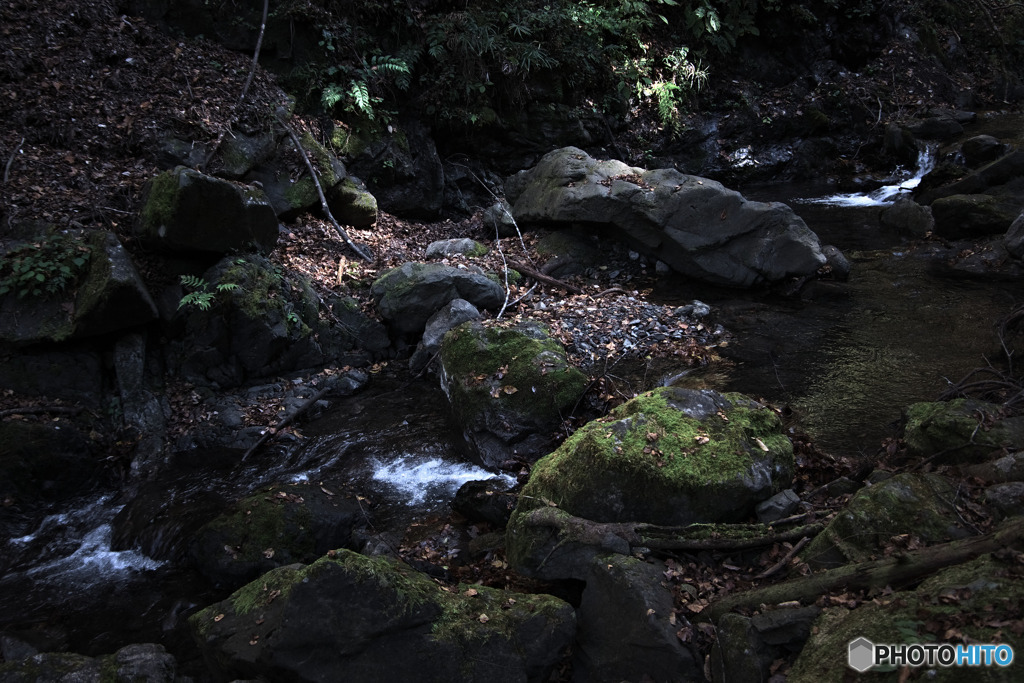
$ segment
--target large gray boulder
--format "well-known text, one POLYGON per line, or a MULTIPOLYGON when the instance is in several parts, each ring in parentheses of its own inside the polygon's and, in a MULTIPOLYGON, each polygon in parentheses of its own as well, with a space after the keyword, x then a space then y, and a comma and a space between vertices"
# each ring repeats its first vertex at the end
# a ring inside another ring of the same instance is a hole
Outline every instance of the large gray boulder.
POLYGON ((443 590, 425 575, 385 558, 371 558, 340 549, 307 566, 292 565, 275 569, 222 601, 195 614, 190 620, 195 639, 220 680, 257 679, 270 682, 315 681, 421 681, 425 683, 545 681, 575 633, 574 608, 556 597, 505 592, 481 586, 462 586, 456 591, 443 590))
POLYGON ((147 242, 169 250, 223 253, 251 248, 254 243, 264 249, 273 249, 278 235, 278 222, 273 208, 261 189, 213 177, 185 167, 178 167, 157 176, 148 183, 137 229, 140 235, 147 242))
POLYGON ((520 172, 506 181, 506 192, 516 222, 560 225, 588 224, 608 231, 650 258, 662 261, 679 273, 713 284, 741 287, 775 283, 794 276, 809 276, 826 263, 818 238, 786 204, 754 202, 712 180, 684 174, 672 169, 645 170, 613 160, 598 161, 573 146, 548 153, 533 169, 520 172))
POLYGON ((505 298, 505 292, 500 284, 482 274, 437 263, 420 263, 410 262, 386 272, 372 284, 371 293, 381 315, 395 331, 401 334, 418 334, 423 332, 427 322, 435 313, 455 299, 464 299, 479 308, 499 309, 505 298))

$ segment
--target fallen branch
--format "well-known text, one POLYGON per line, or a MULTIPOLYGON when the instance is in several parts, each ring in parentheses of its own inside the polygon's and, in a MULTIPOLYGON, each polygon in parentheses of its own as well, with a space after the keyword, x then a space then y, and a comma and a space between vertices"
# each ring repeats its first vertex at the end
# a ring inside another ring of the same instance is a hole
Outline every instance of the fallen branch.
POLYGON ((0 418, 15 415, 38 414, 61 414, 76 415, 83 411, 81 407, 55 406, 41 406, 39 407, 25 407, 0 410, 0 418))
POLYGON ((268 16, 269 0, 264 0, 261 25, 253 56, 252 64, 246 81, 240 95, 236 108, 243 103, 253 79, 258 64, 258 60, 264 36, 268 16))
POLYGON ((982 555, 1024 542, 1024 518, 1018 516, 991 533, 927 547, 888 558, 844 566, 757 589, 726 596, 712 604, 708 615, 715 622, 723 615, 737 608, 755 609, 762 604, 771 605, 792 601, 809 602, 824 594, 837 589, 852 590, 903 586, 920 580, 942 569, 972 560, 982 555))
POLYGON ((348 246, 366 261, 372 261, 371 256, 364 252, 362 248, 354 243, 347 233, 336 220, 331 212, 314 166, 306 153, 296 132, 279 114, 276 118, 289 135, 306 165, 318 194, 324 214, 348 246))
POLYGON ((531 267, 520 262, 510 261, 507 263, 514 269, 538 281, 564 290, 574 294, 585 294, 583 289, 548 276, 531 267))
POLYGON ((807 545, 811 539, 809 536, 805 536, 795 545, 794 545, 786 555, 773 566, 757 575, 753 578, 760 580, 771 577, 785 568, 801 549, 807 545))
POLYGON ((277 435, 281 430, 289 425, 331 390, 331 387, 325 387, 311 397, 297 409, 283 418, 273 427, 266 430, 258 441, 249 448, 242 457, 240 462, 244 463, 250 455, 271 438, 277 435))
POLYGON ((9 179, 9 175, 11 167, 16 156, 25 141, 24 136, 14 148, 5 166, 3 177, 3 184, 7 183, 9 179))
POLYGON ((810 524, 780 532, 766 525, 754 524, 695 524, 683 526, 663 526, 638 522, 602 523, 577 517, 557 507, 547 506, 528 512, 524 521, 527 526, 548 527, 571 534, 573 538, 584 542, 588 539, 601 539, 611 533, 623 539, 633 548, 646 548, 654 550, 706 551, 711 550, 733 551, 757 548, 780 542, 797 541, 804 537, 813 537, 825 527, 824 522, 810 524))

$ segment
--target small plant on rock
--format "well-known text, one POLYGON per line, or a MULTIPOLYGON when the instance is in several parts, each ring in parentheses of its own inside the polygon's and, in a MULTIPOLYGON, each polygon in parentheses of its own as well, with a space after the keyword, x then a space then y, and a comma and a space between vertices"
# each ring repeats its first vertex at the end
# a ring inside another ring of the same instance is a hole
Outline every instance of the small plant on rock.
POLYGON ((20 299, 29 296, 47 296, 57 294, 76 284, 86 271, 91 255, 91 248, 85 244, 79 244, 70 236, 64 233, 52 233, 39 240, 16 248, 4 255, 0 265, 0 296, 15 292, 20 299))
POLYGON ((203 278, 191 275, 181 275, 181 284, 192 291, 186 294, 180 299, 178 308, 194 306, 203 311, 209 310, 216 296, 220 293, 237 289, 238 285, 234 283, 222 283, 212 286, 203 278))

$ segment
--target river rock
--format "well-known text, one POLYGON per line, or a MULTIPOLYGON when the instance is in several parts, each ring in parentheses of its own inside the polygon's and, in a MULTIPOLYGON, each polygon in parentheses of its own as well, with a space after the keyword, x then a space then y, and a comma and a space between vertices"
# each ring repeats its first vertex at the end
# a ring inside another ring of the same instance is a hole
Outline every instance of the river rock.
POLYGON ((410 371, 419 372, 423 370, 440 350, 444 335, 453 328, 465 322, 480 319, 480 313, 473 304, 463 299, 454 299, 438 311, 427 321, 423 335, 409 363, 410 371))
POLYGON ((228 511, 204 525, 193 537, 190 550, 195 566, 215 586, 221 588, 235 588, 274 568, 298 562, 310 562, 332 548, 351 547, 353 530, 367 521, 357 499, 325 492, 322 487, 311 484, 286 484, 263 489, 239 501, 228 511))
POLYGON ((922 238, 928 233, 934 230, 935 220, 929 207, 920 204, 908 197, 900 196, 891 204, 883 208, 879 216, 879 221, 882 226, 899 234, 914 238, 922 238))
POLYGON ((134 683, 141 680, 150 683, 174 683, 181 680, 177 676, 177 660, 160 644, 132 644, 122 648, 115 653, 94 658, 74 653, 39 653, 21 661, 0 663, 0 679, 8 683, 79 682, 87 683, 106 681, 113 683, 134 683))
POLYGON ((508 178, 505 189, 517 222, 562 226, 587 225, 606 230, 652 260, 664 262, 680 273, 713 284, 741 287, 775 283, 796 276, 811 275, 826 262, 817 235, 785 204, 752 202, 715 181, 684 174, 672 169, 645 170, 616 161, 597 161, 576 147, 568 147, 546 154, 536 167, 508 178))
POLYGON ((662 584, 662 571, 657 567, 632 557, 618 555, 596 558, 591 561, 585 588, 577 615, 579 626, 574 655, 574 681, 581 683, 618 683, 625 681, 689 682, 703 679, 703 664, 690 647, 680 642, 676 632, 689 625, 683 620, 675 621, 672 592, 662 584))
POLYGON ((25 292, 17 283, 8 294, 0 294, 0 341, 20 343, 52 342, 98 335, 143 325, 157 318, 156 306, 127 252, 113 233, 98 229, 90 232, 78 231, 65 235, 58 233, 41 233, 35 241, 34 254, 19 254, 16 248, 0 254, 6 259, 29 258, 29 267, 43 266, 46 280, 65 276, 69 282, 60 290, 52 294, 25 292), (76 276, 70 259, 80 255, 86 261, 76 276), (56 269, 58 265, 70 269, 69 274, 61 276, 56 269))
POLYGON ((137 227, 139 235, 149 243, 169 250, 224 253, 251 248, 254 243, 267 251, 273 248, 278 238, 278 222, 273 207, 261 189, 213 177, 185 167, 178 167, 155 176, 147 185, 137 227))
POLYGON ((821 613, 820 607, 805 607, 772 609, 763 611, 752 618, 733 613, 724 614, 716 624, 716 641, 709 656, 713 683, 740 683, 770 679, 770 665, 776 660, 800 651, 810 635, 813 622, 821 613))
POLYGON ((1006 151, 1006 146, 996 138, 990 135, 977 135, 964 141, 961 146, 961 152, 965 165, 970 168, 974 168, 986 163, 993 161, 1003 155, 1006 151))
POLYGON ((468 238, 455 238, 435 241, 429 244, 425 253, 426 258, 432 258, 443 257, 458 254, 469 256, 480 256, 486 253, 488 250, 486 246, 475 240, 468 238))
POLYGON ((505 528, 516 502, 516 495, 508 491, 508 485, 499 479, 468 481, 458 489, 451 503, 452 509, 473 522, 484 521, 498 528, 505 528))
MULTIPOLYGON (((561 513, 600 522, 641 522, 671 526, 747 520, 756 505, 791 484, 794 465, 792 444, 782 432, 781 422, 774 411, 740 394, 722 394, 709 390, 664 387, 645 393, 578 430, 555 451, 536 462, 507 529, 508 559, 521 572, 546 578, 582 578, 574 554, 593 555, 586 540, 527 523, 529 512, 550 502, 561 513)), ((616 539, 604 539, 599 550, 615 549, 616 539)))
POLYGON ((1024 515, 1024 482, 1017 481, 993 485, 987 488, 985 492, 985 498, 987 503, 998 511, 999 515, 1006 516, 1024 515))
POLYGON ((855 494, 848 504, 812 542, 802 555, 814 568, 828 568, 867 560, 879 553, 884 544, 894 536, 913 535, 927 543, 943 542, 968 535, 952 505, 955 495, 953 489, 946 480, 936 475, 926 474, 903 473, 871 486, 865 487, 855 494))
POLYGON ((540 323, 528 321, 511 328, 487 326, 477 322, 466 322, 446 334, 440 347, 441 385, 449 399, 455 419, 462 430, 468 445, 484 466, 497 468, 512 460, 533 460, 551 449, 551 431, 557 430, 562 418, 568 415, 582 396, 587 386, 587 377, 568 364, 564 348, 551 337, 548 329, 540 323))
POLYGON ((931 203, 930 208, 935 221, 934 234, 947 239, 969 239, 1006 233, 1021 211, 1024 200, 1024 196, 1018 199, 980 193, 980 194, 957 194, 939 198, 931 203))
POLYGON ((1024 447, 1024 417, 1002 417, 1001 406, 973 399, 960 398, 942 402, 926 402, 913 404, 906 409, 904 435, 908 453, 912 457, 934 457, 937 463, 948 464, 961 464, 976 463, 1003 455, 1005 447, 1015 451, 1024 447))
POLYGON ((505 300, 505 292, 497 282, 481 274, 437 263, 420 263, 410 262, 386 272, 374 282, 371 288, 371 294, 382 316, 395 331, 401 334, 417 334, 423 331, 429 318, 448 303, 458 298, 465 299, 478 308, 498 309, 505 300))
POLYGON ((232 596, 195 614, 189 621, 198 645, 222 681, 248 677, 272 682, 344 680, 351 683, 366 681, 479 682, 545 681, 575 633, 574 608, 553 596, 511 593, 480 586, 460 586, 457 591, 446 592, 426 576, 390 559, 367 557, 341 549, 307 566, 293 565, 276 569, 235 592, 232 596))
POLYGON ((1013 222, 1007 232, 1004 239, 1006 249, 1011 255, 1018 259, 1024 258, 1024 211, 1022 211, 1013 222))

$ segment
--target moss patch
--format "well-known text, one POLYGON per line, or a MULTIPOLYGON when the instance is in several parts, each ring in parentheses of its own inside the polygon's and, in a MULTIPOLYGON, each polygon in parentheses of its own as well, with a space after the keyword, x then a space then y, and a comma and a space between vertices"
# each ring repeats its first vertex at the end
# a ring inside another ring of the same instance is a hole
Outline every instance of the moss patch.
POLYGON ((174 169, 159 174, 150 181, 145 202, 140 213, 140 229, 143 234, 153 238, 157 237, 161 226, 171 222, 177 210, 179 183, 179 169, 174 169))

